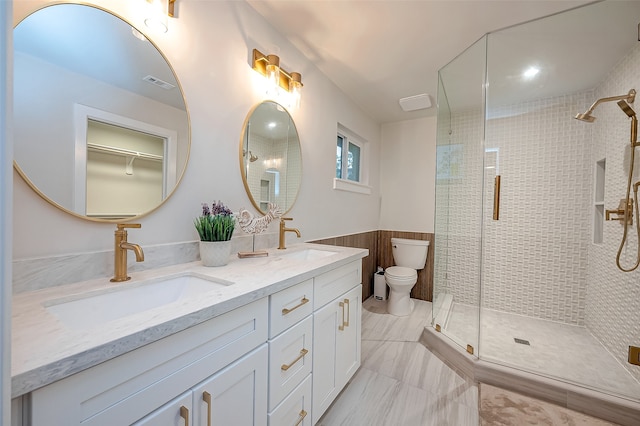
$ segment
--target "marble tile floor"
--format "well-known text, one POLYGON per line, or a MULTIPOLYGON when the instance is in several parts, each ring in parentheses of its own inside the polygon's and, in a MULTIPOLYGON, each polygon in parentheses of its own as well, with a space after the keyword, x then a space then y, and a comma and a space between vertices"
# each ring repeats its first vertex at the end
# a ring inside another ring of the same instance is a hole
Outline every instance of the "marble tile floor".
MULTIPOLYGON (((483 309, 481 340, 479 345, 481 356, 486 360, 532 372, 546 375, 579 385, 583 385, 621 396, 636 398, 640 395, 640 384, 630 374, 585 328, 487 309, 483 309), (517 344, 513 338, 528 340, 529 345, 517 344), (581 354, 577 358, 574 354, 581 354)), ((478 317, 478 307, 454 303, 448 320, 444 327, 444 332, 458 343, 471 344, 478 347, 476 333, 478 317)))
POLYGON ((423 329, 431 320, 431 303, 417 300, 414 312, 408 317, 394 317, 386 313, 386 303, 369 297, 363 304, 362 339, 362 365, 350 382, 318 422, 316 426, 459 426, 494 425, 517 426, 526 424, 573 425, 607 425, 611 424, 554 405, 508 391, 483 384, 479 385, 458 375, 418 341, 423 329))
POLYGON ((406 317, 395 317, 386 313, 386 303, 370 298, 363 303, 362 340, 362 365, 351 381, 320 420, 318 426, 412 426, 445 425, 462 426, 479 424, 478 405, 478 388, 476 384, 461 377, 425 348, 418 340, 425 325, 431 321, 431 303, 416 300, 416 306, 412 314, 406 317))

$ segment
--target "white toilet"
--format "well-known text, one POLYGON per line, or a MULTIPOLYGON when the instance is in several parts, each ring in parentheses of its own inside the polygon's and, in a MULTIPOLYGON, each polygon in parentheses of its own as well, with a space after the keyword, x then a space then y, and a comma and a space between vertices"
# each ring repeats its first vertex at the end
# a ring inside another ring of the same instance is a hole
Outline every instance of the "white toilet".
POLYGON ((428 251, 429 241, 397 238, 391 238, 392 251, 395 262, 397 266, 387 268, 384 274, 386 282, 390 288, 389 298, 387 304, 387 309, 388 313, 398 316, 405 316, 410 314, 413 310, 414 304, 410 297, 411 290, 417 281, 417 270, 424 269, 428 251))

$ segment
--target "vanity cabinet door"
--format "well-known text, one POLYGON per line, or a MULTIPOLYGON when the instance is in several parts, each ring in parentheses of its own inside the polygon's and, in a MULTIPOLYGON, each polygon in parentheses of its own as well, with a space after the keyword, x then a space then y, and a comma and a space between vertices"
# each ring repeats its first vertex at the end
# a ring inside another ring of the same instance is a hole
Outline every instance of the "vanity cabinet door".
POLYGON ((345 293, 314 313, 313 342, 314 351, 313 362, 312 423, 316 424, 328 407, 360 366, 361 346, 361 284, 345 293))
POLYGON ((343 311, 346 319, 344 329, 337 334, 338 339, 336 357, 336 375, 339 380, 339 388, 342 389, 355 373, 361 363, 361 332, 362 286, 357 286, 337 300, 343 303, 343 311))
POLYGON ((339 392, 336 374, 336 360, 338 328, 341 323, 341 311, 336 300, 314 313, 313 336, 313 344, 314 350, 313 359, 312 414, 313 420, 312 424, 316 424, 319 418, 329 406, 339 392))
POLYGON ((264 344, 257 349, 241 358, 197 386, 193 388, 193 404, 194 408, 193 425, 198 426, 225 425, 242 426, 267 426, 267 385, 268 363, 268 345, 264 344))
POLYGON ((195 424, 191 421, 192 411, 192 392, 188 391, 159 408, 139 421, 135 422, 132 426, 191 426, 195 424))

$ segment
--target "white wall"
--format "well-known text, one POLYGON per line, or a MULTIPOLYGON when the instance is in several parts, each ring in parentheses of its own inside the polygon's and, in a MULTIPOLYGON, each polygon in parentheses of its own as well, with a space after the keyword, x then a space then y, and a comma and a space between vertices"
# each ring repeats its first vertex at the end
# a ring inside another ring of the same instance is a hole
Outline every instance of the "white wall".
MULTIPOLYGON (((251 207, 241 180, 238 156, 238 146, 245 117, 253 105, 263 100, 263 92, 257 89, 258 75, 251 69, 250 58, 253 47, 267 53, 279 46, 282 67, 302 73, 304 85, 301 108, 291 112, 300 135, 303 163, 303 179, 297 202, 289 214, 294 219, 291 225, 300 229, 303 241, 378 229, 380 175, 379 170, 380 126, 359 109, 307 59, 244 2, 230 1, 181 1, 176 3, 177 19, 170 19, 170 30, 165 34, 148 34, 170 61, 184 90, 192 124, 192 142, 190 162, 179 188, 160 209, 140 219, 142 229, 130 232, 130 240, 145 245, 197 240, 191 220, 200 213, 201 203, 220 199, 234 210, 251 207), (338 121, 358 133, 371 143, 370 184, 373 188, 371 196, 332 190, 335 164, 335 139, 338 121)), ((114 225, 88 222, 67 215, 40 199, 14 172, 14 259, 112 249, 114 225)), ((110 9, 144 31, 143 17, 137 9, 143 0, 95 0, 87 2, 110 9)), ((14 24, 47 1, 42 0, 15 0, 14 5, 14 24)))
POLYGON ((381 139, 382 139, 380 173, 381 177, 380 191, 382 198, 380 216, 380 229, 434 233, 435 166, 436 146, 436 116, 418 119, 382 124, 381 139))
POLYGON ((12 125, 12 70, 10 58, 13 40, 10 30, 3 30, 11 27, 12 2, 0 1, 0 27, 2 31, 0 35, 0 396, 0 425, 10 425, 11 374, 10 365, 11 349, 10 329, 11 321, 11 299, 12 217, 11 200, 12 178, 12 158, 13 160, 11 133, 12 125))

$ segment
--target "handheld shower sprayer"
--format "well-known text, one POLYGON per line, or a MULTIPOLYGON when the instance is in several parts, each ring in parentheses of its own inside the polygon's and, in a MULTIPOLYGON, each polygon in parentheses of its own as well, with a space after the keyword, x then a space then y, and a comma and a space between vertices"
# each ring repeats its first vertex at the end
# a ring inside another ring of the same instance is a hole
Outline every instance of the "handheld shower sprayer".
POLYGON ((637 117, 635 112, 625 100, 621 100, 617 102, 618 105, 627 116, 631 118, 631 134, 630 141, 632 149, 638 145, 637 136, 638 126, 638 122, 637 117))
POLYGON ((621 200, 621 207, 616 210, 607 210, 607 221, 611 212, 619 215, 623 215, 616 220, 621 220, 623 227, 623 236, 616 257, 616 264, 621 271, 626 272, 634 271, 640 264, 640 212, 638 200, 638 189, 640 182, 636 182, 633 186, 634 195, 632 200, 631 196, 632 182, 634 170, 635 149, 639 144, 637 140, 638 126, 638 120, 635 112, 629 104, 634 102, 636 93, 635 89, 631 89, 626 95, 602 98, 593 103, 589 109, 584 113, 575 115, 575 119, 591 123, 597 118, 591 114, 600 103, 614 101, 618 101, 617 104, 626 115, 631 119, 630 142, 631 146, 629 171, 627 181, 626 196, 624 200, 621 200), (636 262, 631 268, 625 269, 621 264, 620 260, 622 252, 627 240, 629 225, 633 224, 633 216, 635 210, 636 216, 635 224, 638 244, 636 254, 636 262))
POLYGON ((636 116, 635 112, 628 103, 624 100, 621 100, 617 102, 618 105, 622 110, 624 112, 631 118, 636 116))

